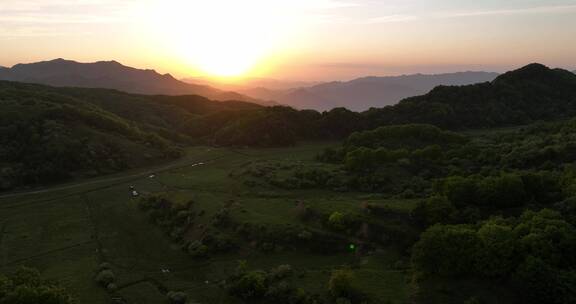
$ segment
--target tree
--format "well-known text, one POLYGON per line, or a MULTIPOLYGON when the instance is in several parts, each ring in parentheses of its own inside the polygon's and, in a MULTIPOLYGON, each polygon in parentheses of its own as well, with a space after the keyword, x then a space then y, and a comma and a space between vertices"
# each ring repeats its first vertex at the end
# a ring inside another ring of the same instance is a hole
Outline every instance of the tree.
POLYGON ((412 262, 416 270, 426 274, 438 274, 442 276, 455 276, 469 273, 472 269, 480 243, 475 231, 469 227, 462 225, 434 225, 425 231, 421 236, 420 240, 414 245, 412 253, 412 262))
POLYGON ((532 255, 551 265, 559 267, 573 267, 576 263, 576 227, 567 222, 563 219, 562 215, 555 211, 545 209, 538 212, 530 211, 526 211, 520 218, 520 222, 514 229, 514 233, 518 241, 519 251, 526 255, 532 255))
POLYGON ((328 290, 331 296, 335 298, 345 298, 350 299, 355 297, 358 292, 357 291, 353 284, 354 274, 351 269, 340 269, 338 270, 334 270, 331 275, 328 284, 328 290))
POLYGON ((459 176, 452 176, 443 180, 439 187, 438 192, 445 195, 448 199, 451 202, 457 207, 464 207, 464 206, 476 204, 478 197, 477 193, 478 193, 476 182, 474 178, 467 178, 459 176))
POLYGON ((482 225, 477 233, 480 240, 481 249, 478 251, 476 265, 478 273, 485 276, 492 277, 503 277, 511 273, 517 264, 516 242, 512 227, 496 220, 490 220, 482 225))
POLYGON ((0 304, 71 304, 75 302, 73 298, 62 288, 52 282, 42 279, 38 271, 27 268, 23 268, 8 276, 0 276, 0 304))
POLYGON ((346 219, 346 215, 340 212, 336 211, 329 216, 328 221, 329 226, 336 230, 342 230, 346 228, 347 223, 346 219))
POLYGON ((425 219, 429 226, 438 223, 448 224, 453 221, 457 211, 452 204, 446 197, 442 196, 433 196, 425 201, 424 206, 425 219))
POLYGON ((264 297, 268 288, 266 273, 261 271, 251 271, 241 274, 237 279, 233 281, 229 287, 229 292, 233 295, 237 296, 242 299, 247 300, 251 300, 260 299, 264 297))
POLYGON ((478 190, 480 199, 484 205, 496 208, 503 208, 516 207, 524 205, 528 198, 522 179, 517 174, 503 174, 500 176, 486 178, 480 182, 478 190))
POLYGON ((576 272, 563 270, 553 267, 547 263, 540 259, 532 256, 528 256, 515 275, 515 279, 520 285, 523 297, 526 303, 536 304, 543 303, 557 304, 572 303, 576 303, 576 272))

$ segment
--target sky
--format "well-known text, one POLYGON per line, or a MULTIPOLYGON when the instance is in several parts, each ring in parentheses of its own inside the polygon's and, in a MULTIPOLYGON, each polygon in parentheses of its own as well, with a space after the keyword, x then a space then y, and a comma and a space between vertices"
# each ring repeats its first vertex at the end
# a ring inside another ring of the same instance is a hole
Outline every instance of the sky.
POLYGON ((576 0, 288 0, 0 0, 0 66, 62 58, 86 62, 116 60, 130 66, 155 69, 162 73, 170 73, 178 77, 259 77, 311 81, 342 80, 371 75, 393 75, 415 73, 437 73, 470 70, 504 71, 534 62, 576 70, 576 0))

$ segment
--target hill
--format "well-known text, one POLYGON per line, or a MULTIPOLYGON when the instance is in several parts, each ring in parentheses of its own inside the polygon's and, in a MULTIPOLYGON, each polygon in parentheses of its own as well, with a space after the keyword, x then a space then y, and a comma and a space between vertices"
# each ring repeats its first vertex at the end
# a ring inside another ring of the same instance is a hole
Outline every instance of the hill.
POLYGON ((153 70, 143 70, 125 66, 115 61, 103 61, 92 63, 82 63, 61 59, 56 60, 25 64, 18 64, 10 68, 0 69, 0 80, 5 80, 68 87, 105 88, 140 94, 187 95, 199 95, 216 100, 232 100, 255 101, 255 99, 233 92, 222 91, 209 86, 187 83, 177 80, 169 74, 162 75, 153 70))
POLYGON ((335 108, 321 113, 313 110, 298 110, 279 106, 232 113, 216 113, 191 119, 183 128, 187 134, 218 145, 251 146, 279 146, 291 144, 303 139, 336 139, 344 137, 355 131, 374 129, 380 126, 413 123, 424 123, 452 129, 476 129, 520 125, 539 120, 554 120, 566 118, 576 114, 576 76, 564 70, 550 69, 540 64, 533 64, 500 76, 492 82, 463 86, 438 86, 426 95, 408 98, 395 105, 382 108, 374 108, 364 112, 355 112, 342 108, 335 108))
POLYGON ((265 86, 261 87, 244 89, 236 89, 240 92, 265 100, 273 100, 279 103, 302 109, 326 110, 337 107, 345 107, 357 111, 362 111, 374 107, 381 107, 394 104, 403 99, 408 97, 425 94, 438 85, 464 85, 492 81, 499 74, 484 72, 460 72, 455 73, 432 75, 425 75, 421 74, 385 77, 366 77, 344 82, 331 82, 305 87, 301 87, 285 90, 277 90, 265 86))
MULTIPOLYGON (((301 139, 327 138, 335 139, 344 137, 355 131, 374 129, 381 126, 416 123, 433 125, 450 129, 481 129, 521 125, 540 120, 558 120, 576 115, 576 75, 562 69, 552 69, 539 64, 531 64, 520 69, 503 74, 491 82, 461 86, 438 86, 427 94, 402 100, 399 104, 380 108, 375 108, 362 112, 354 112, 341 107, 320 113, 313 110, 303 110, 299 111, 285 107, 276 107, 260 110, 257 114, 240 116, 228 120, 227 127, 222 128, 214 136, 220 144, 251 145, 267 142, 279 144, 279 142, 271 139, 280 136, 293 139, 281 141, 286 143, 301 139), (272 126, 276 130, 273 136, 270 130, 272 126), (237 140, 229 141, 232 137, 237 140)), ((203 123, 210 125, 216 125, 204 116, 203 123)), ((193 129, 206 129, 201 126, 193 129)))
POLYGON ((215 102, 199 96, 153 96, 137 95, 103 89, 57 88, 39 85, 0 81, 0 190, 4 190, 26 185, 34 185, 60 181, 76 177, 104 174, 158 162, 179 156, 177 145, 191 142, 190 137, 177 129, 186 122, 200 115, 258 109, 258 105, 241 102, 215 102))
POLYGON ((364 113, 369 119, 372 126, 409 123, 427 123, 443 127, 459 129, 474 128, 484 128, 525 124, 539 120, 551 120, 567 118, 576 115, 576 75, 561 69, 552 69, 540 64, 531 64, 522 68, 503 74, 491 82, 464 86, 441 86, 437 87, 427 94, 402 100, 399 104, 379 109, 372 109, 364 113))
POLYGON ((450 129, 478 129, 520 125, 542 120, 558 120, 576 115, 576 75, 561 69, 551 69, 539 64, 533 64, 502 75, 492 82, 465 86, 440 86, 425 95, 405 99, 397 105, 357 113, 340 107, 320 113, 312 110, 297 110, 287 107, 266 107, 239 101, 217 102, 198 96, 153 96, 130 94, 112 90, 75 88, 60 88, 0 81, 0 98, 2 109, 2 151, 4 180, 20 180, 15 184, 31 184, 73 177, 77 174, 98 174, 138 166, 150 161, 145 158, 159 160, 173 154, 173 146, 179 144, 206 144, 222 146, 248 146, 271 147, 293 145, 300 140, 335 139, 343 138, 356 131, 370 130, 381 126, 414 123, 429 124, 450 129), (27 172, 34 177, 13 176, 15 172, 27 172), (132 153, 148 156, 142 158, 127 156, 132 153), (98 147, 90 147, 88 143, 98 143, 98 147))

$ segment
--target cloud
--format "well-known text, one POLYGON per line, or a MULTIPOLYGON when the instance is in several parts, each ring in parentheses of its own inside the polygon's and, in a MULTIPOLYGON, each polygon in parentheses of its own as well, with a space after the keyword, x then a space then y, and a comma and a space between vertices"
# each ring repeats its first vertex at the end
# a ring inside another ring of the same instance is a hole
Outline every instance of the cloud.
POLYGON ((72 35, 87 32, 81 25, 121 23, 128 20, 127 13, 137 4, 137 0, 29 0, 25 1, 19 0, 0 0, 2 2, 0 8, 0 38, 6 39, 28 37, 38 37, 72 35), (78 25, 77 27, 71 25, 78 25))
MULTIPOLYGON (((359 2, 336 0, 294 0, 290 1, 286 1, 286 5, 290 6, 294 6, 301 7, 307 9, 334 9, 355 7, 360 6, 359 2)), ((232 1, 238 1, 234 0, 232 1)), ((267 0, 270 1, 272 0, 267 0)))
POLYGON ((571 11, 576 11, 576 4, 572 5, 543 6, 536 7, 520 8, 509 9, 493 10, 487 10, 465 11, 456 12, 440 13, 435 17, 444 18, 473 17, 501 15, 535 14, 556 13, 563 13, 571 11))
POLYGON ((373 17, 358 21, 346 20, 343 22, 366 24, 378 24, 416 21, 429 18, 436 19, 458 18, 465 17, 480 17, 487 16, 510 15, 533 14, 543 14, 564 13, 574 11, 576 11, 576 4, 571 5, 541 6, 535 7, 506 9, 486 10, 464 11, 435 12, 418 14, 395 14, 373 17))
POLYGON ((386 16, 382 16, 378 17, 370 18, 361 23, 370 24, 390 23, 397 22, 405 22, 412 21, 420 19, 420 17, 413 15, 390 15, 386 16))

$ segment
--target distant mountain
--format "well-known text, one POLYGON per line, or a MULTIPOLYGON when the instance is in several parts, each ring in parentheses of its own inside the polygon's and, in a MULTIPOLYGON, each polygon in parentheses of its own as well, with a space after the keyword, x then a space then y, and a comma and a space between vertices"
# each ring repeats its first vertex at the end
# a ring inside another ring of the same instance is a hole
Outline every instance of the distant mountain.
POLYGON ((143 70, 125 66, 115 61, 104 61, 92 63, 82 63, 61 59, 28 64, 19 64, 7 69, 0 69, 0 80, 4 80, 51 85, 51 86, 97 88, 115 89, 131 93, 146 94, 177 95, 200 95, 215 100, 235 100, 257 102, 257 100, 237 93, 224 91, 208 86, 185 83, 176 79, 169 74, 162 75, 153 70, 143 70))
POLYGON ((523 125, 542 120, 548 121, 559 120, 576 116, 576 75, 562 69, 551 69, 540 64, 531 64, 517 70, 500 75, 494 81, 462 86, 439 86, 424 95, 407 98, 394 105, 370 109, 363 112, 355 112, 342 108, 335 108, 321 113, 311 110, 295 110, 288 107, 272 107, 250 113, 246 112, 239 113, 234 117, 229 116, 224 118, 220 115, 205 116, 191 121, 186 125, 186 129, 205 133, 200 136, 211 138, 213 143, 224 145, 252 146, 283 145, 295 142, 300 139, 333 139, 342 138, 356 131, 375 129, 381 126, 418 123, 434 125, 454 130, 475 129, 523 125), (215 130, 210 133, 203 130, 215 130))
POLYGON ((490 81, 494 80, 498 75, 497 73, 481 72, 460 72, 455 73, 432 75, 425 75, 421 74, 383 77, 366 77, 344 82, 330 82, 307 87, 303 87, 284 90, 273 90, 266 88, 238 89, 239 92, 264 100, 273 100, 279 103, 302 109, 326 110, 337 107, 345 107, 352 110, 361 111, 374 107, 381 107, 394 104, 403 99, 409 97, 424 94, 439 85, 464 85, 490 81))
POLYGON ((302 81, 282 80, 270 78, 254 77, 249 77, 238 80, 221 80, 202 77, 192 77, 181 79, 185 82, 212 86, 220 89, 233 91, 248 90, 255 88, 265 88, 269 90, 285 90, 302 87, 308 87, 320 84, 323 82, 302 81))

